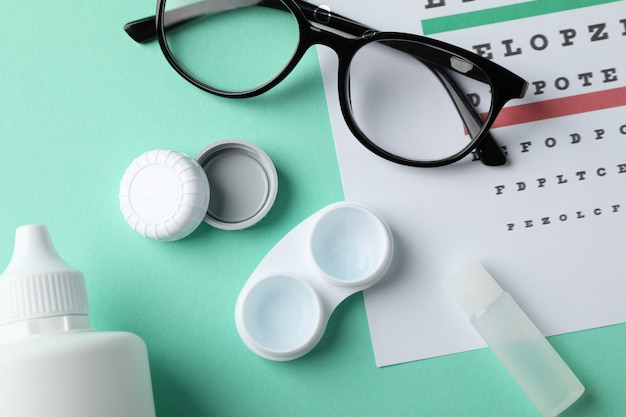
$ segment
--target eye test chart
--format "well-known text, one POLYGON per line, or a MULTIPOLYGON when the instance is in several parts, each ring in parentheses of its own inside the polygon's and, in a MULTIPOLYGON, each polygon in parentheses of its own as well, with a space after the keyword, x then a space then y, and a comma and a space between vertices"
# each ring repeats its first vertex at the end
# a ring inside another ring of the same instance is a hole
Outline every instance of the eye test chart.
POLYGON ((389 273, 378 285, 365 292, 364 297, 377 366, 385 366, 476 349, 485 346, 441 281, 467 258, 477 258, 547 336, 626 322, 626 105, 626 2, 622 0, 528 1, 462 0, 391 0, 387 2, 337 0, 328 5, 331 10, 381 30, 401 31, 429 36, 468 49, 515 72, 530 83, 525 98, 508 102, 496 121, 491 133, 509 158, 506 166, 486 167, 472 156, 447 167, 429 169, 405 167, 378 158, 359 144, 346 127, 338 105, 336 57, 324 47, 318 49, 346 200, 366 203, 389 221, 398 251, 389 273))

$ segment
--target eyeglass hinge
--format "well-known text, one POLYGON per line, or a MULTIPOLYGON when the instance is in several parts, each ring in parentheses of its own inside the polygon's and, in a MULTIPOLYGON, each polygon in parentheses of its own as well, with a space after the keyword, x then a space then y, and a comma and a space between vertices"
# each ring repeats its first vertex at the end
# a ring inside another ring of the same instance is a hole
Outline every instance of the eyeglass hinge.
POLYGON ((331 10, 329 6, 323 5, 319 5, 321 6, 316 7, 314 11, 313 12, 313 16, 316 22, 322 24, 329 24, 331 20, 331 10))
POLYGON ((376 30, 371 29, 366 31, 361 35, 361 38, 366 39, 373 37, 377 32, 376 30))

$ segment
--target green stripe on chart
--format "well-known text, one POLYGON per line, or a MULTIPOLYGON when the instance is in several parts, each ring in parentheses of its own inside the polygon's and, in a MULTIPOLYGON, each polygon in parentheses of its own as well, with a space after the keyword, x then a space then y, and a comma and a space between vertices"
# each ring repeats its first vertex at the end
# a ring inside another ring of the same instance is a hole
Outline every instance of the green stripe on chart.
POLYGON ((527 2, 503 6, 465 13, 422 20, 422 27, 424 35, 430 35, 438 33, 474 27, 547 14, 615 2, 624 0, 536 0, 527 2))

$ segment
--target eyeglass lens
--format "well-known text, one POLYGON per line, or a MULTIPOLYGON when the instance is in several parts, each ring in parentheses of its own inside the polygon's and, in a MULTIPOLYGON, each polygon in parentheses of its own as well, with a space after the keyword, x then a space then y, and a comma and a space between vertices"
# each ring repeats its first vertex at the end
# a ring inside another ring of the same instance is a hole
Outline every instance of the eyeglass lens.
POLYGON ((478 115, 488 113, 491 103, 491 85, 475 79, 487 79, 486 75, 476 76, 478 69, 465 61, 459 61, 459 65, 467 65, 468 73, 471 66, 473 78, 428 62, 422 61, 409 51, 435 48, 411 41, 395 40, 370 42, 358 50, 350 63, 348 93, 352 115, 356 124, 366 137, 380 148, 394 155, 417 161, 432 161, 448 158, 466 149, 484 124, 484 118, 478 115))
MULTIPOLYGON (((212 88, 226 92, 242 92, 255 89, 274 79, 290 61, 296 51, 299 41, 299 29, 297 20, 291 13, 275 8, 257 6, 258 1, 248 0, 227 1, 223 0, 212 1, 208 0, 173 0, 165 2, 164 26, 174 28, 165 31, 165 40, 177 64, 194 78, 212 88)), ((277 8, 282 4, 276 1, 277 8)))

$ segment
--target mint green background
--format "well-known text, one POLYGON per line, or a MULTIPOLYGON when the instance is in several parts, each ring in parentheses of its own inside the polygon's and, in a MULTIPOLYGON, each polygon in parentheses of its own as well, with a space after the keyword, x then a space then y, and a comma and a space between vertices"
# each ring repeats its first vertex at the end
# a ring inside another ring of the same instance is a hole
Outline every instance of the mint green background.
MULTIPOLYGON (((167 65, 156 44, 141 46, 131 41, 122 30, 123 23, 153 12, 154 0, 97 2, 59 0, 51 2, 2 2, 0 33, 0 169, 0 269, 9 262, 15 227, 30 223, 45 223, 61 256, 86 274, 93 325, 102 331, 119 330, 134 332, 146 341, 150 354, 158 417, 233 416, 538 416, 538 412, 487 349, 380 369, 376 368, 361 294, 348 298, 333 314, 324 338, 313 352, 298 360, 279 364, 252 355, 239 339, 233 320, 234 303, 241 287, 266 252, 297 223, 320 208, 343 197, 316 53, 312 51, 282 86, 264 97, 244 101, 221 99, 202 92, 187 84, 167 65), (265 220, 249 230, 226 232, 203 225, 187 239, 167 244, 146 240, 128 229, 117 207, 118 184, 127 165, 139 154, 155 148, 173 149, 194 155, 210 142, 235 137, 256 143, 273 158, 280 176, 280 192, 275 206, 265 220)), ((549 338, 588 389, 584 397, 565 416, 626 416, 626 325, 615 326, 549 338)))

